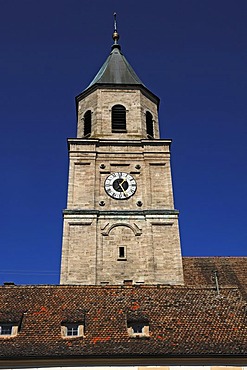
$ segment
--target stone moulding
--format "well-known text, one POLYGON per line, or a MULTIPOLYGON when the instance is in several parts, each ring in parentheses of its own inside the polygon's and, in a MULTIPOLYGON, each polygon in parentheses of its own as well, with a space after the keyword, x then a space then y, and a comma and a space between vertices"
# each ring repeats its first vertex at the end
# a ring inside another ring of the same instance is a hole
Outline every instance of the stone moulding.
MULTIPOLYGON (((68 138, 67 140, 69 144, 75 144, 73 145, 82 144, 86 145, 88 144, 92 145, 93 144, 97 146, 107 146, 110 144, 117 146, 129 145, 130 140, 110 139, 85 138, 68 138)), ((141 147, 144 145, 161 146, 165 145, 169 145, 172 141, 171 139, 141 139, 137 140, 132 138, 131 142, 131 146, 137 146, 141 147)))
POLYGON ((134 222, 133 225, 128 223, 119 222, 111 225, 107 224, 103 231, 100 233, 104 236, 108 236, 113 228, 121 226, 129 228, 132 230, 135 236, 140 236, 142 233, 142 231, 134 222))
POLYGON ((95 215, 99 217, 102 216, 144 216, 142 217, 149 216, 178 216, 180 211, 176 210, 113 210, 106 211, 94 210, 70 209, 66 209, 62 211, 64 215, 95 215))

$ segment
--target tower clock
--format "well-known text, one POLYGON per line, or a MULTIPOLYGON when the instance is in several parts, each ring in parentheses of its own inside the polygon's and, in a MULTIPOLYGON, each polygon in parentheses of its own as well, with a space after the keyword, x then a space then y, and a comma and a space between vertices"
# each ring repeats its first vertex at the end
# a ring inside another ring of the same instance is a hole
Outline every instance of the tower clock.
POLYGON ((130 197, 135 193, 137 185, 135 180, 130 174, 123 172, 116 172, 111 174, 106 178, 104 186, 107 194, 113 198, 118 200, 131 198, 130 197))

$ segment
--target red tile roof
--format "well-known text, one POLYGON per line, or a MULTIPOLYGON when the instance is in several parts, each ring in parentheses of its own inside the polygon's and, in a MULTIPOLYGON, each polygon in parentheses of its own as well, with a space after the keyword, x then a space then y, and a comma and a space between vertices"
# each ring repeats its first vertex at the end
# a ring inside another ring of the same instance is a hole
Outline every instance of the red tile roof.
POLYGON ((215 286, 214 276, 214 272, 217 271, 219 282, 219 286, 229 287, 233 286, 237 286, 244 298, 247 300, 247 257, 183 257, 184 277, 186 286, 215 286))
POLYGON ((0 359, 51 358, 125 357, 156 356, 162 357, 225 356, 247 356, 246 285, 247 258, 184 258, 185 286, 28 286, 0 286, 0 321, 19 319, 21 329, 16 337, 0 338, 0 359), (148 320, 150 337, 146 338, 131 338, 127 332, 127 320, 133 317, 148 320), (65 321, 83 321, 85 325, 85 337, 61 338, 61 323, 65 321), (214 270, 218 270, 220 286, 220 295, 217 294, 212 276, 214 270))

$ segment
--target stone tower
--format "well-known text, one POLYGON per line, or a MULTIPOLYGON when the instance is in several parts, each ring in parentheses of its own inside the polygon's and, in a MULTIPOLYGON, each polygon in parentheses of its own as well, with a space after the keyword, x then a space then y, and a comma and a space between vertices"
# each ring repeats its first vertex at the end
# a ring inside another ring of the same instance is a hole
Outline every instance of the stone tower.
POLYGON ((69 154, 69 174, 67 207, 64 211, 64 223, 61 270, 61 284, 122 284, 126 282, 137 284, 183 284, 183 275, 177 211, 174 207, 170 162, 170 148, 171 140, 160 139, 158 119, 159 99, 145 87, 123 55, 118 41, 119 36, 115 26, 113 37, 114 42, 111 53, 89 86, 76 98, 78 119, 77 138, 68 140, 69 154))

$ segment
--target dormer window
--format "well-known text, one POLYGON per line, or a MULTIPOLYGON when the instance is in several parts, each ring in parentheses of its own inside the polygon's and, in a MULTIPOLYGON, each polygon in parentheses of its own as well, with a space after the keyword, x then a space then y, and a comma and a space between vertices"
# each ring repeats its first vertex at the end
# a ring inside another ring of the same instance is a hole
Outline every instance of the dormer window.
POLYGON ((153 138, 154 136, 153 122, 153 118, 152 114, 148 111, 146 113, 146 129, 147 135, 149 138, 153 138))
POLYGON ((0 335, 10 335, 12 334, 12 330, 13 326, 12 324, 1 324, 0 327, 0 335))
POLYGON ((91 130, 92 122, 91 124, 92 118, 92 114, 91 110, 88 110, 84 115, 84 136, 90 136, 91 134, 91 130))
POLYGON ((14 323, 0 323, 0 337, 5 336, 12 336, 17 335, 18 331, 18 324, 14 323))
POLYGON ((133 321, 128 321, 127 324, 127 330, 130 337, 140 338, 145 337, 149 337, 149 323, 146 319, 145 321, 141 320, 137 320, 133 321))
POLYGON ((119 105, 114 105, 112 108, 112 132, 126 132, 126 108, 122 105, 121 105, 117 104, 119 105))
POLYGON ((81 323, 71 323, 63 322, 61 326, 61 333, 62 337, 74 337, 83 336, 84 334, 84 325, 81 323))

